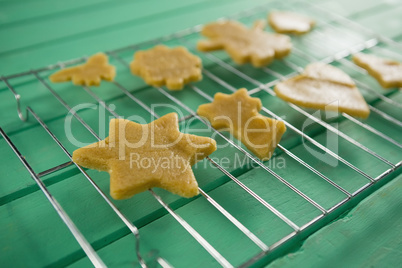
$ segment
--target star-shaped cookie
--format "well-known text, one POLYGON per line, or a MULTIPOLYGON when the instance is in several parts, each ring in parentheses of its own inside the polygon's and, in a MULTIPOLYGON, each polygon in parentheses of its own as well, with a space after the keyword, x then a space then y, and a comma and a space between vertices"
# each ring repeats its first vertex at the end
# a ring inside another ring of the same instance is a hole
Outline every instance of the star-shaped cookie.
POLYGON ((84 85, 88 86, 95 85, 97 86, 100 85, 101 79, 109 81, 113 81, 116 74, 115 67, 109 64, 108 63, 108 57, 103 53, 98 53, 90 57, 89 57, 86 63, 78 66, 63 69, 55 73, 50 76, 50 80, 53 82, 63 82, 72 80, 75 85, 84 85))
POLYGON ((73 151, 73 161, 83 167, 110 172, 110 194, 115 199, 124 199, 154 187, 159 187, 184 197, 192 197, 198 194, 198 185, 193 173, 191 166, 216 150, 216 141, 210 138, 181 133, 178 126, 178 117, 176 113, 170 113, 148 124, 143 125, 124 119, 114 119, 110 120, 109 136, 104 140, 73 151))
POLYGON ((290 53, 292 45, 289 37, 281 34, 274 34, 263 31, 264 24, 256 23, 253 29, 248 29, 242 24, 235 21, 223 21, 209 24, 204 26, 201 33, 209 39, 198 41, 197 48, 201 51, 211 51, 224 49, 237 64, 244 64, 250 62, 256 67, 260 67, 268 65, 274 58, 279 59, 285 57, 290 53))
POLYGON ((375 56, 370 54, 358 53, 353 56, 353 60, 355 64, 367 70, 369 74, 375 78, 381 85, 385 89, 394 88, 402 87, 402 63, 395 61, 375 56))
POLYGON ((276 120, 263 116, 258 113, 263 107, 259 98, 253 98, 249 96, 247 90, 243 88, 230 95, 219 93, 215 94, 213 103, 200 105, 197 112, 200 116, 207 118, 214 129, 229 131, 236 139, 241 140, 244 145, 259 158, 263 160, 268 160, 272 155, 275 149, 286 129, 285 124, 281 121, 276 120))
POLYGON ((275 87, 275 94, 284 100, 304 107, 324 110, 328 110, 340 112, 344 112, 350 115, 364 118, 368 117, 370 112, 367 104, 352 79, 345 73, 336 67, 322 63, 312 63, 306 67, 302 74, 277 84, 275 87))
POLYGON ((309 18, 299 14, 291 12, 281 11, 275 11, 270 13, 268 17, 268 21, 270 25, 275 31, 275 32, 287 34, 295 34, 300 35, 309 32, 314 25, 315 21, 309 18))
POLYGON ((131 72, 136 75, 141 76, 147 84, 155 86, 161 86, 166 85, 167 88, 171 90, 181 90, 185 84, 201 80, 202 76, 201 72, 202 64, 200 58, 192 54, 184 47, 178 47, 172 48, 162 45, 158 45, 151 49, 144 51, 139 51, 134 54, 134 60, 130 63, 131 72))

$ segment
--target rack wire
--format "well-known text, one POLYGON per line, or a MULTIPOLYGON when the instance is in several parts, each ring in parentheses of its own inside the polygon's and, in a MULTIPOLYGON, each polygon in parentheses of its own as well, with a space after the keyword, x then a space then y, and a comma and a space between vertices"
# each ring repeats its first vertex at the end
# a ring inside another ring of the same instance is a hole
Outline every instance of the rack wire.
MULTIPOLYGON (((293 104, 282 102, 290 109, 313 121, 357 149, 365 152, 388 166, 380 175, 373 177, 337 153, 324 146, 311 135, 305 133, 289 121, 285 120, 265 106, 261 109, 264 114, 284 122, 288 129, 334 159, 342 163, 358 175, 363 177, 367 182, 353 193, 315 168, 282 144, 278 144, 278 149, 343 194, 344 198, 329 208, 323 206, 257 158, 244 149, 233 140, 215 129, 186 104, 172 93, 160 87, 153 89, 190 114, 179 119, 180 123, 193 118, 204 125, 269 175, 267 178, 277 180, 318 210, 320 214, 302 226, 297 224, 210 157, 206 158, 217 170, 232 181, 293 230, 273 244, 268 245, 250 230, 205 191, 199 188, 202 197, 261 250, 258 254, 243 263, 242 267, 250 266, 302 232, 308 234, 310 228, 337 210, 341 211, 346 204, 374 184, 400 168, 402 161, 392 161, 364 145, 355 138, 341 131, 316 115, 293 104)), ((312 31, 318 35, 305 37, 302 42, 316 50, 323 49, 315 45, 314 37, 329 38, 340 46, 345 46, 341 41, 327 34, 325 30, 336 32, 342 31, 341 27, 349 27, 348 35, 356 41, 322 59, 300 49, 297 45, 293 47, 292 56, 299 58, 296 62, 289 58, 281 60, 282 64, 292 70, 289 74, 285 75, 268 66, 261 70, 275 79, 267 83, 259 81, 220 57, 214 53, 201 54, 212 63, 231 75, 243 80, 253 86, 249 91, 249 95, 267 94, 276 96, 272 88, 276 83, 300 73, 304 67, 298 61, 312 62, 319 61, 330 64, 337 64, 364 75, 366 71, 354 65, 348 57, 354 53, 365 50, 380 50, 389 53, 395 53, 385 47, 402 49, 402 45, 368 30, 354 22, 313 5, 302 2, 296 2, 291 5, 282 3, 278 5, 281 9, 294 10, 310 15, 319 12, 326 15, 329 21, 315 16, 318 26, 312 31), (368 38, 361 38, 356 32, 364 32, 368 38)), ((63 169, 73 166, 88 180, 102 198, 130 231, 136 240, 136 253, 139 265, 144 267, 148 265, 140 253, 140 231, 129 218, 124 215, 86 172, 83 168, 72 162, 71 154, 66 147, 32 108, 28 106, 25 113, 20 106, 21 97, 10 81, 22 77, 33 77, 43 85, 56 100, 97 140, 101 140, 100 136, 56 91, 41 75, 42 72, 84 62, 86 57, 60 63, 35 70, 1 77, 16 99, 18 116, 24 122, 31 116, 35 119, 69 159, 69 161, 36 174, 30 164, 22 155, 7 133, 0 127, 0 133, 54 207, 95 267, 105 267, 104 263, 41 180, 41 178, 63 169)), ((197 36, 202 26, 200 25, 172 35, 107 52, 109 56, 129 68, 128 62, 119 54, 135 51, 154 44, 176 41, 186 46, 191 52, 202 55, 195 49, 195 43, 191 42, 191 37, 197 36)), ((150 193, 167 212, 223 267, 233 267, 232 264, 166 202, 151 188, 150 193)), ((375 135, 384 143, 392 144, 400 156, 402 144, 382 131, 362 121, 343 113, 338 120, 351 122, 357 128, 375 135)), ((359 88, 372 96, 375 101, 382 101, 395 109, 402 109, 402 105, 389 97, 399 93, 398 89, 383 94, 373 89, 367 84, 357 79, 355 81, 359 88)), ((160 116, 147 104, 119 82, 110 82, 130 100, 136 103, 154 118, 160 116)), ((238 14, 229 18, 238 19, 249 24, 257 17, 271 9, 265 5, 238 14)), ((371 111, 385 120, 393 127, 402 128, 402 122, 394 116, 370 104, 369 107, 371 111)), ((203 75, 230 92, 235 92, 236 88, 206 67, 203 71, 203 75)), ((82 90, 117 119, 120 115, 113 109, 89 87, 83 86, 82 90)), ((185 90, 192 90, 207 101, 212 101, 213 97, 200 87, 192 84, 185 90)), ((162 257, 156 257, 157 263, 163 267, 171 267, 168 260, 162 257)))

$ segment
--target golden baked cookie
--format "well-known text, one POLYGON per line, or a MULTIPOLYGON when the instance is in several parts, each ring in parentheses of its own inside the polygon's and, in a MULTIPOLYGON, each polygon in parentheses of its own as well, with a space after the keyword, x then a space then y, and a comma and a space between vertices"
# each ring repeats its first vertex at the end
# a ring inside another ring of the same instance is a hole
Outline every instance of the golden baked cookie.
POLYGON ((213 128, 220 130, 229 131, 236 139, 241 140, 244 145, 259 158, 263 160, 268 160, 272 155, 275 149, 286 129, 285 125, 282 121, 276 120, 263 116, 258 113, 263 107, 259 98, 253 98, 249 96, 247 90, 243 88, 230 95, 220 93, 216 93, 212 103, 200 105, 197 112, 200 116, 207 118, 210 122, 213 128))
POLYGON ((302 74, 277 84, 275 87, 275 94, 284 100, 304 107, 325 110, 329 110, 339 112, 344 112, 350 115, 364 118, 368 117, 370 112, 367 104, 352 79, 345 73, 339 69, 331 65, 327 65, 323 63, 312 63, 306 67, 302 74))
POLYGON ((221 22, 215 22, 204 26, 201 33, 209 39, 205 40, 198 41, 197 48, 201 51, 211 51, 224 49, 237 64, 244 64, 250 62, 256 67, 260 67, 265 66, 272 62, 274 58, 279 59, 285 57, 290 53, 292 45, 289 37, 285 35, 269 33, 262 30, 265 25, 263 25, 258 21, 251 30, 238 22, 234 21, 223 21, 221 22))
POLYGON ((198 185, 193 173, 191 166, 216 150, 216 141, 210 138, 181 133, 178 126, 178 118, 176 113, 170 113, 148 124, 143 125, 124 119, 114 119, 110 120, 109 137, 101 141, 73 151, 73 161, 81 166, 102 171, 107 171, 110 175, 110 195, 115 199, 124 199, 154 187, 159 187, 181 196, 189 198, 198 194, 198 185))
POLYGON ((367 72, 377 80, 383 88, 389 89, 390 88, 397 88, 402 87, 402 63, 368 54, 358 53, 353 56, 353 60, 355 64, 367 70, 367 72))
POLYGON ((315 24, 315 21, 305 16, 296 13, 283 11, 273 11, 268 16, 268 21, 271 27, 278 33, 293 34, 299 35, 304 34, 310 31, 315 24))
POLYGON ((201 72, 202 64, 200 58, 192 54, 184 47, 178 47, 172 48, 162 45, 158 45, 151 49, 144 51, 139 51, 134 54, 134 59, 130 65, 132 73, 142 77, 148 85, 161 86, 166 85, 167 88, 171 90, 181 90, 185 84, 201 80, 202 76, 201 72))
POLYGON ((112 65, 108 64, 108 57, 103 53, 98 53, 90 57, 89 57, 86 63, 78 66, 66 68, 59 71, 55 73, 50 76, 50 80, 53 82, 63 82, 72 80, 75 85, 84 85, 89 86, 96 85, 96 86, 100 85, 101 79, 109 81, 113 81, 116 74, 115 67, 112 65))

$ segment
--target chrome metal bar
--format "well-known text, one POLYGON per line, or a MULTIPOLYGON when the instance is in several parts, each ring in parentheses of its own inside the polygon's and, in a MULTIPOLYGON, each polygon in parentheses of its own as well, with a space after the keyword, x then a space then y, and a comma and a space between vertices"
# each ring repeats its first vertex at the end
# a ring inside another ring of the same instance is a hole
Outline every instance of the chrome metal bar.
MULTIPOLYGON (((371 176, 366 173, 349 162, 340 156, 324 146, 313 139, 309 136, 305 134, 291 124, 286 121, 283 121, 287 127, 288 127, 297 133, 302 137, 306 139, 319 148, 324 152, 327 153, 350 168, 364 177, 369 180, 372 181, 374 180, 371 176)), ((272 117, 278 120, 281 120, 281 118, 269 110, 264 107, 261 107, 263 111, 268 114, 272 117)))
POLYGON ((158 259, 157 257, 157 261, 159 265, 163 268, 173 268, 173 266, 168 263, 165 259, 159 257, 158 259))
POLYGON ((26 122, 28 118, 28 115, 26 111, 24 116, 21 109, 21 105, 20 100, 21 96, 18 94, 5 77, 0 77, 1 81, 2 79, 6 85, 10 90, 13 94, 16 101, 17 107, 17 112, 20 119, 24 122, 26 122))
POLYGON ((37 184, 46 197, 58 214, 70 231, 79 244, 90 260, 95 267, 106 267, 106 266, 91 245, 85 238, 67 214, 62 207, 52 195, 49 191, 45 185, 36 174, 23 155, 19 151, 1 127, 0 132, 1 135, 19 159, 29 173, 30 175, 37 184))
POLYGON ((249 230, 233 216, 228 212, 218 203, 205 192, 200 188, 199 189, 200 193, 206 198, 208 202, 209 202, 222 214, 229 220, 241 231, 251 240, 262 250, 265 251, 269 250, 269 247, 263 242, 253 233, 249 230))
MULTIPOLYGON (((330 23, 320 19, 320 24, 324 24, 326 27, 330 28, 334 31, 338 31, 339 33, 344 34, 356 40, 361 42, 365 39, 361 38, 354 34, 348 31, 342 31, 342 29, 333 25, 330 23)), ((392 54, 392 57, 396 57, 400 59, 401 55, 391 50, 383 48, 379 46, 376 46, 369 49, 375 50, 379 50, 387 54, 392 54)), ((339 43, 341 41, 331 36, 328 37, 332 39, 339 43)), ((356 67, 361 69, 362 71, 366 72, 366 70, 356 65, 355 64, 356 67)))
POLYGON ((342 113, 343 116, 353 122, 368 130, 372 133, 386 140, 391 143, 400 148, 402 148, 402 144, 399 143, 393 139, 383 133, 372 127, 356 119, 345 113, 342 113))
POLYGON ((103 107, 114 116, 114 117, 119 118, 118 114, 112 109, 103 101, 88 87, 86 86, 81 87, 90 95, 103 107))
POLYGON ((100 138, 92 128, 77 114, 75 110, 74 110, 57 94, 48 83, 35 72, 33 72, 34 76, 44 85, 59 102, 68 110, 68 112, 72 114, 88 131, 95 137, 99 140, 101 140, 100 138))
MULTIPOLYGON (((140 264, 143 268, 147 267, 145 262, 141 256, 139 249, 140 243, 139 245, 140 238, 138 228, 121 212, 117 208, 100 188, 90 177, 78 164, 74 163, 74 164, 86 178, 102 197, 106 202, 110 206, 120 219, 121 219, 134 235, 136 239, 136 252, 138 260, 140 264)), ((72 162, 72 157, 71 155, 64 146, 58 139, 51 131, 38 115, 29 107, 27 107, 28 111, 33 115, 36 120, 51 137, 59 146, 63 151, 70 159, 72 162)), ((93 136, 96 137, 98 136, 93 136)))
POLYGON ((233 267, 217 250, 213 247, 190 225, 173 210, 168 206, 168 204, 163 201, 160 196, 155 193, 152 189, 149 189, 150 192, 161 205, 175 218, 177 222, 181 224, 187 231, 188 233, 192 235, 194 239, 196 239, 198 243, 204 247, 210 254, 210 255, 214 257, 217 262, 224 267, 233 267))
POLYGON ((395 118, 382 111, 371 105, 369 105, 370 110, 373 112, 374 112, 381 117, 394 124, 397 126, 402 127, 402 122, 395 118))
POLYGON ((282 146, 283 145, 278 144, 278 148, 285 152, 288 155, 304 166, 312 172, 320 177, 342 192, 350 198, 351 196, 351 194, 346 190, 342 187, 336 183, 311 166, 291 152, 282 146))
POLYGON ((41 172, 37 174, 38 177, 42 177, 50 174, 65 168, 72 165, 74 163, 71 161, 67 161, 69 162, 66 162, 57 166, 51 168, 41 172))
POLYGON ((329 11, 328 10, 311 3, 305 2, 301 3, 305 6, 307 5, 311 7, 313 9, 317 10, 322 13, 325 13, 336 21, 342 23, 340 24, 346 25, 347 28, 353 28, 358 32, 362 31, 381 40, 381 41, 397 48, 402 49, 402 44, 399 43, 391 39, 377 33, 364 27, 358 23, 339 15, 329 11))
POLYGON ((140 100, 134 96, 124 87, 119 83, 116 81, 111 82, 116 85, 120 90, 122 90, 124 94, 125 94, 132 100, 138 104, 144 109, 149 112, 152 116, 156 118, 159 117, 157 114, 144 103, 140 100))
POLYGON ((220 170, 233 181, 246 191, 248 193, 252 196, 279 218, 286 223, 297 232, 300 230, 299 226, 285 216, 275 208, 249 188, 229 172, 222 167, 215 161, 211 158, 207 157, 210 162, 216 167, 220 170))
POLYGON ((378 44, 378 40, 374 38, 358 44, 349 48, 347 48, 327 57, 319 61, 329 64, 330 63, 349 56, 350 55, 369 48, 373 47, 378 44))

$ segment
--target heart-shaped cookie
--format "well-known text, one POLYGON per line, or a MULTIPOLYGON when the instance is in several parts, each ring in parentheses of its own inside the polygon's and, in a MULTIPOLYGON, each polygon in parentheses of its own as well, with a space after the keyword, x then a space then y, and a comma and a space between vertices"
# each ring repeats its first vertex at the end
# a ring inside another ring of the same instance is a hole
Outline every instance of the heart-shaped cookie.
POLYGON ((367 104, 351 78, 345 73, 339 69, 333 66, 321 63, 314 63, 307 66, 302 74, 277 84, 275 87, 275 92, 277 96, 284 100, 303 107, 347 113, 347 114, 363 118, 367 118, 370 112, 367 104))
POLYGON ((375 78, 379 82, 382 87, 387 89, 392 88, 402 87, 402 64, 399 62, 383 58, 368 54, 358 53, 353 56, 353 60, 355 64, 367 70, 369 74, 375 78))

